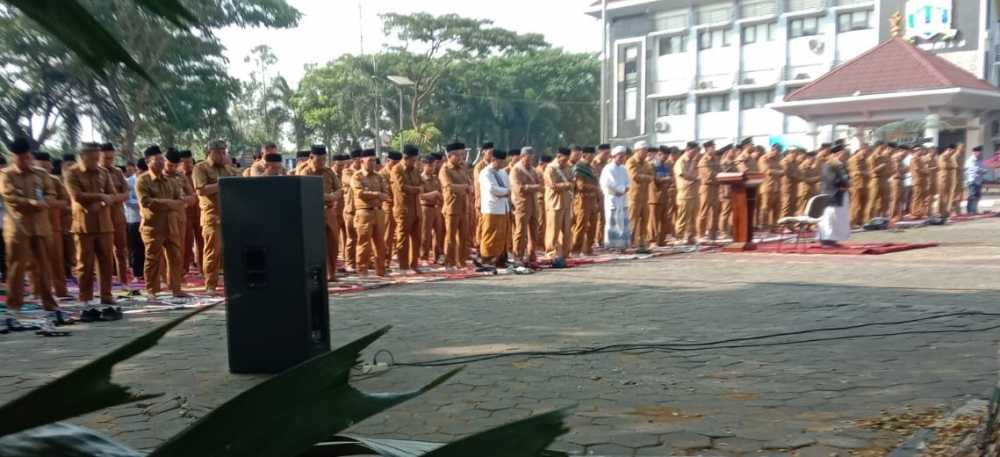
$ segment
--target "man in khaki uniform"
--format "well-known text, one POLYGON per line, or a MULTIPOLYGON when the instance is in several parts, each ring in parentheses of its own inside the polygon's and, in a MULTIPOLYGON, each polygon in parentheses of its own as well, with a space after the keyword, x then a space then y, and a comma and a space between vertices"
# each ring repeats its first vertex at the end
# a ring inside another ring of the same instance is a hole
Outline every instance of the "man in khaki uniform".
POLYGON ((764 174, 764 180, 760 187, 758 197, 761 214, 760 224, 764 229, 773 231, 780 216, 781 207, 780 194, 781 187, 780 185, 783 172, 780 161, 780 154, 783 148, 778 144, 774 144, 767 153, 759 157, 757 161, 759 171, 764 174))
POLYGON ((717 178, 720 168, 714 141, 703 143, 704 152, 698 161, 699 189, 700 204, 698 222, 698 234, 710 240, 717 240, 719 228, 719 220, 721 212, 721 203, 719 195, 720 187, 717 178))
MULTIPOLYGON (((731 187, 727 185, 720 185, 720 196, 721 206, 719 222, 720 228, 720 232, 725 236, 732 232, 732 210, 731 187)), ((736 162, 736 151, 730 143, 719 150, 721 157, 719 163, 719 167, 720 173, 738 173, 738 168, 736 162)))
POLYGON ((929 213, 930 183, 929 184, 930 173, 927 166, 925 156, 929 152, 918 145, 913 147, 909 170, 912 177, 912 202, 910 206, 910 215, 917 219, 922 219, 927 217, 929 213))
POLYGON ((193 178, 194 163, 192 151, 188 150, 180 150, 181 164, 180 169, 187 182, 187 188, 191 190, 193 198, 191 198, 185 210, 186 214, 185 220, 186 224, 183 249, 184 258, 182 271, 187 272, 193 263, 201 271, 203 262, 204 242, 201 225, 198 197, 194 191, 193 178))
POLYGON ((556 159, 546 166, 543 177, 545 188, 545 212, 546 216, 545 239, 546 256, 553 260, 553 267, 564 267, 571 246, 572 208, 573 190, 575 185, 571 178, 572 174, 569 167, 570 149, 561 146, 557 153, 556 159))
POLYGON ((54 311, 59 308, 51 292, 50 271, 45 261, 49 258, 47 246, 53 234, 50 224, 48 199, 56 194, 43 170, 33 167, 30 141, 25 138, 18 138, 6 146, 13 156, 13 164, 0 171, 0 189, 5 205, 4 226, 3 230, 8 268, 6 305, 8 310, 20 312, 24 299, 24 281, 26 274, 30 274, 33 293, 41 299, 43 310, 54 311))
POLYGON ((869 200, 868 206, 866 209, 865 221, 869 221, 876 217, 887 217, 889 212, 889 205, 891 196, 890 181, 892 171, 890 151, 888 147, 883 144, 879 144, 870 155, 868 159, 868 166, 871 177, 868 190, 869 200))
POLYGON ((902 161, 905 156, 905 152, 894 143, 890 143, 888 152, 890 168, 890 191, 888 217, 894 220, 900 220, 904 214, 903 208, 904 180, 904 174, 905 172, 902 161))
POLYGON ((109 174, 99 166, 100 154, 100 145, 93 143, 84 143, 80 150, 80 162, 65 173, 65 184, 72 203, 72 212, 73 222, 71 230, 74 233, 77 257, 77 270, 81 301, 87 302, 93 299, 94 263, 96 258, 100 283, 100 304, 112 305, 116 302, 112 296, 112 282, 114 231, 110 208, 114 204, 116 190, 109 174))
MULTIPOLYGON (((175 211, 171 212, 169 219, 171 225, 170 234, 185 234, 188 226, 188 208, 197 205, 198 199, 193 187, 182 171, 184 152, 171 148, 164 156, 166 160, 164 175, 174 180, 177 186, 181 191, 181 198, 184 203, 183 211, 175 211)), ((178 240, 181 251, 176 268, 180 275, 182 283, 188 270, 188 264, 184 262, 188 254, 183 250, 185 246, 185 235, 181 235, 178 240)), ((164 263, 167 257, 163 256, 164 263)))
POLYGON ((951 206, 954 201, 953 193, 954 189, 955 169, 957 165, 955 158, 957 151, 957 145, 949 145, 947 149, 942 153, 938 159, 938 171, 939 207, 938 215, 946 218, 951 215, 951 206))
MULTIPOLYGON (((353 175, 359 171, 361 166, 361 158, 364 150, 356 149, 350 152, 351 162, 344 168, 340 177, 343 187, 344 208, 342 217, 345 224, 345 232, 346 236, 344 246, 344 251, 345 265, 348 271, 356 270, 357 249, 357 233, 354 224, 355 212, 353 191, 351 187, 353 180, 353 175)), ((374 155, 374 148, 372 152, 374 155)))
POLYGON ((538 163, 534 168, 535 174, 539 181, 543 186, 542 190, 537 192, 536 211, 538 215, 539 223, 537 234, 537 239, 540 240, 541 247, 544 248, 546 228, 546 216, 544 182, 545 168, 552 162, 553 158, 547 155, 542 155, 539 159, 538 163))
POLYGON ((665 246, 667 237, 673 233, 673 226, 672 212, 674 204, 672 200, 670 189, 673 184, 672 162, 670 160, 669 148, 665 146, 659 146, 653 161, 655 176, 653 183, 649 186, 650 194, 648 203, 650 208, 649 224, 650 242, 659 246, 665 246))
POLYGON ((203 270, 206 286, 206 292, 216 294, 222 257, 221 223, 221 209, 219 205, 219 179, 223 177, 237 176, 237 171, 231 166, 227 156, 227 144, 221 140, 215 140, 209 143, 206 160, 199 163, 195 166, 192 174, 194 187, 199 199, 201 212, 200 216, 204 241, 203 270))
MULTIPOLYGON (((603 247, 604 243, 604 200, 603 191, 598 185, 597 198, 597 203, 594 209, 596 216, 596 223, 594 229, 594 238, 599 247, 603 247)), ((594 174, 599 180, 605 166, 609 163, 610 159, 611 148, 610 144, 602 144, 597 147, 597 153, 591 164, 594 174)))
POLYGON ((423 192, 423 184, 420 171, 417 166, 417 159, 419 155, 419 149, 412 145, 404 145, 402 162, 394 167, 390 174, 390 185, 394 201, 392 217, 395 221, 395 249, 400 269, 405 269, 412 274, 418 274, 421 242, 420 221, 420 197, 423 192))
MULTIPOLYGON (((154 297, 160 290, 161 266, 166 265, 166 283, 174 297, 188 297, 181 289, 183 273, 181 269, 183 258, 181 251, 182 228, 184 225, 182 219, 186 205, 183 192, 177 179, 167 175, 165 170, 166 162, 160 148, 154 144, 143 151, 149 171, 137 178, 136 185, 136 192, 139 202, 142 221, 140 229, 145 249, 144 277, 146 281, 147 293, 154 297)), ((174 151, 170 152, 172 156, 178 154, 174 151)), ((180 159, 178 155, 170 159, 180 159)))
POLYGON ((581 158, 572 166, 575 189, 573 207, 573 239, 571 252, 574 254, 593 255, 594 235, 594 227, 597 217, 595 210, 599 187, 598 178, 591 165, 595 152, 594 147, 584 147, 581 151, 581 158))
POLYGON ((652 165, 647 161, 649 145, 644 141, 639 141, 635 146, 635 150, 632 156, 626 161, 625 166, 629 179, 629 184, 627 196, 632 245, 640 253, 648 252, 650 239, 649 232, 650 223, 649 204, 650 187, 654 180, 656 175, 652 165))
POLYGON ((52 235, 48 237, 48 256, 46 264, 50 274, 50 279, 55 296, 61 298, 70 298, 66 285, 64 264, 63 243, 58 228, 62 226, 62 211, 69 206, 69 198, 64 186, 59 178, 51 174, 52 164, 50 154, 43 152, 34 153, 35 166, 45 172, 44 175, 48 181, 47 185, 52 189, 53 193, 45 199, 49 206, 47 210, 52 230, 52 235))
POLYGON ((113 200, 109 206, 114 232, 114 245, 113 252, 115 264, 114 269, 119 282, 127 288, 129 283, 127 241, 127 224, 124 212, 124 202, 128 199, 129 187, 123 172, 114 163, 116 153, 113 143, 103 143, 101 147, 100 167, 108 173, 114 187, 115 192, 113 196, 113 200))
POLYGON ((444 251, 443 247, 444 239, 444 224, 441 212, 443 201, 440 182, 437 175, 436 161, 434 155, 426 155, 421 158, 421 177, 422 188, 419 196, 420 206, 420 218, 421 242, 420 257, 430 264, 436 263, 444 251))
POLYGON ((536 252, 538 248, 539 221, 542 215, 538 213, 537 199, 543 188, 542 181, 532 166, 534 151, 532 147, 523 147, 518 161, 509 170, 514 219, 513 230, 513 253, 516 259, 523 264, 537 262, 536 252))
POLYGON ((800 171, 798 165, 800 158, 800 154, 797 147, 792 147, 787 150, 784 157, 780 161, 783 173, 781 180, 781 217, 791 217, 798 216, 798 188, 801 181, 800 171))
POLYGON ((868 164, 869 150, 867 145, 862 144, 860 148, 849 158, 847 164, 850 180, 849 196, 851 216, 851 223, 852 227, 859 227, 865 223, 865 213, 870 200, 868 191, 870 184, 871 173, 868 164))
POLYGON ((935 147, 929 149, 928 153, 924 156, 925 160, 925 164, 928 174, 927 180, 929 188, 925 206, 927 209, 926 214, 929 216, 933 215, 932 209, 935 199, 939 196, 938 173, 938 158, 941 152, 935 147))
POLYGON ((362 152, 361 169, 353 174, 351 186, 354 199, 355 220, 354 224, 358 239, 356 263, 358 274, 363 277, 367 276, 369 263, 374 252, 376 275, 382 277, 386 276, 385 243, 386 218, 383 208, 383 202, 390 199, 389 190, 383 179, 375 170, 376 158, 374 149, 367 149, 362 152))
POLYGON ((260 151, 260 157, 244 170, 243 177, 269 176, 284 175, 286 171, 281 163, 281 157, 278 152, 278 148, 276 144, 272 142, 267 142, 262 145, 260 151), (268 156, 277 155, 279 160, 276 163, 267 161, 268 156))
POLYGON ((382 207, 386 222, 386 227, 384 232, 385 260, 387 269, 390 267, 391 261, 395 255, 396 241, 395 243, 396 227, 394 215, 394 202, 392 197, 390 173, 399 164, 402 159, 402 154, 395 151, 388 151, 386 155, 385 163, 377 171, 378 175, 383 179, 383 183, 389 195, 389 199, 383 202, 382 207))
POLYGON ((673 170, 677 189, 677 208, 675 236, 679 239, 684 238, 686 244, 691 245, 696 243, 697 234, 696 219, 699 206, 698 193, 699 174, 697 168, 699 145, 695 142, 688 142, 684 154, 675 162, 673 170))
POLYGON ((470 230, 469 205, 469 195, 472 191, 471 181, 463 164, 466 152, 466 146, 462 143, 452 143, 447 146, 447 162, 440 169, 438 175, 444 198, 443 211, 443 216, 445 223, 445 265, 448 270, 463 269, 467 267, 470 230))
POLYGON ((337 216, 342 196, 342 185, 339 178, 333 170, 327 167, 326 161, 328 151, 325 145, 311 145, 309 159, 297 172, 299 176, 317 176, 322 178, 323 182, 324 214, 325 226, 327 270, 327 280, 331 282, 336 281, 338 251, 339 247, 339 232, 337 216))
POLYGON ((805 214, 807 204, 810 199, 819 193, 819 184, 821 177, 821 170, 819 162, 814 151, 804 153, 798 167, 800 177, 799 186, 797 192, 798 201, 796 206, 799 214, 805 214))

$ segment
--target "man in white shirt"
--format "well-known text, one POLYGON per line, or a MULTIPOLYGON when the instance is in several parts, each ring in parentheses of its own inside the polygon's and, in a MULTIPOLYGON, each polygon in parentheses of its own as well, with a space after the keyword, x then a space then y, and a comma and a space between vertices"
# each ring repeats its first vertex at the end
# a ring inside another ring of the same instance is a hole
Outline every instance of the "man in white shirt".
POLYGON ((623 251, 630 245, 631 237, 628 215, 628 202, 626 195, 629 185, 628 173, 624 165, 626 158, 626 150, 624 146, 617 146, 612 151, 612 162, 603 168, 599 182, 604 198, 604 213, 605 220, 604 229, 604 245, 609 249, 617 249, 623 251))
POLYGON ((145 255, 144 246, 139 230, 141 219, 137 193, 135 188, 138 175, 148 170, 144 159, 140 159, 138 164, 139 172, 126 178, 128 190, 128 194, 124 203, 126 224, 126 231, 128 247, 129 262, 134 278, 143 278, 144 272, 145 255))
POLYGON ((493 160, 480 171, 478 178, 481 217, 480 240, 480 248, 479 253, 483 263, 497 267, 505 267, 507 260, 506 243, 510 227, 510 187, 509 178, 505 169, 506 151, 497 150, 493 151, 493 160))

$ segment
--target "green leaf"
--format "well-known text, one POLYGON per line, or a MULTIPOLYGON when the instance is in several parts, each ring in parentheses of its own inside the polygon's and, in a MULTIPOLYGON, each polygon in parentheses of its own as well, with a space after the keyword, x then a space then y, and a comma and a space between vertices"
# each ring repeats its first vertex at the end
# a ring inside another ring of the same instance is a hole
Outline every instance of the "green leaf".
POLYGON ((95 18, 93 14, 76 0, 4 0, 32 19, 76 54, 87 66, 100 75, 105 75, 109 67, 122 63, 131 70, 152 83, 152 78, 140 64, 135 60, 115 37, 95 18))
POLYGON ((356 364, 361 351, 388 331, 388 326, 329 353, 318 356, 269 379, 220 406, 156 449, 149 457, 186 457, 196 455, 219 457, 286 457, 299 455, 309 450, 311 446, 364 419, 421 394, 451 378, 459 371, 452 371, 438 378, 424 388, 404 394, 365 394, 347 384, 351 368, 356 364))
POLYGON ((557 410, 551 412, 517 421, 460 439, 423 455, 425 457, 506 457, 515 456, 522 457, 559 455, 547 452, 546 448, 559 436, 569 431, 564 422, 567 410, 557 410))
POLYGON ((67 423, 56 423, 34 428, 0 438, 0 457, 90 457, 94 456, 109 457, 141 457, 143 454, 120 444, 92 430, 67 423))
POLYGON ((197 25, 199 22, 195 15, 181 4, 179 0, 135 0, 140 6, 180 27, 184 28, 188 25, 197 25))
POLYGON ((0 436, 6 435, 118 405, 156 397, 163 394, 149 394, 143 395, 132 393, 129 388, 111 382, 111 371, 116 364, 144 351, 155 345, 170 330, 191 317, 215 306, 211 305, 179 317, 137 338, 129 343, 38 388, 0 407, 0 436))

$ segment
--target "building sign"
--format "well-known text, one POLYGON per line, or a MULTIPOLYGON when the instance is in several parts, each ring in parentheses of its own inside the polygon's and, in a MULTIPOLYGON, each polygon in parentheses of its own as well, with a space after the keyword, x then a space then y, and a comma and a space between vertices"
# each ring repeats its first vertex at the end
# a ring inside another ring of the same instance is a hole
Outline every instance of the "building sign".
POLYGON ((925 40, 930 40, 936 38, 950 39, 955 37, 957 30, 952 28, 953 18, 953 0, 907 0, 906 5, 906 38, 919 38, 925 40))

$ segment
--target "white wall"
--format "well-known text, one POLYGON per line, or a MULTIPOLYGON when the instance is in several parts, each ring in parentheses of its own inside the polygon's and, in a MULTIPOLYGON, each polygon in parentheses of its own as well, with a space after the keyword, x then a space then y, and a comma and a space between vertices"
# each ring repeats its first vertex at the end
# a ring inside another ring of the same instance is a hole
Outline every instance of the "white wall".
POLYGON ((841 33, 837 34, 837 45, 836 60, 842 63, 855 57, 870 49, 878 44, 878 38, 874 29, 867 29, 841 33))
POLYGON ((698 129, 698 139, 709 139, 735 136, 735 126, 733 112, 730 111, 726 112, 715 112, 700 114, 697 115, 698 129))
POLYGON ((691 86, 691 82, 694 75, 694 70, 689 63, 691 56, 687 53, 675 53, 657 57, 655 61, 656 75, 653 93, 676 93, 690 90, 691 86))
POLYGON ((778 80, 783 63, 780 59, 782 42, 778 40, 767 42, 758 42, 742 46, 741 51, 742 67, 744 72, 755 79, 757 84, 766 83, 778 80))
POLYGON ((783 114, 768 108, 757 108, 740 111, 741 127, 740 136, 764 135, 777 134, 782 131, 783 114))
POLYGON ((668 123, 670 127, 670 131, 665 133, 657 132, 655 136, 657 144, 677 143, 678 142, 683 143, 689 141, 694 138, 694 115, 688 114, 684 115, 658 117, 655 122, 664 122, 668 123))

